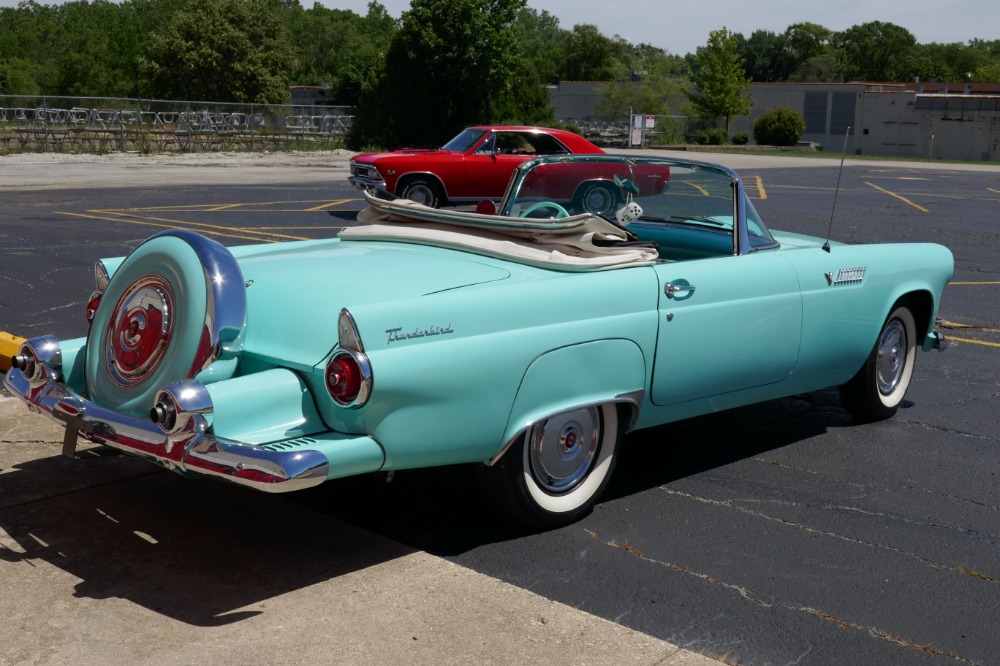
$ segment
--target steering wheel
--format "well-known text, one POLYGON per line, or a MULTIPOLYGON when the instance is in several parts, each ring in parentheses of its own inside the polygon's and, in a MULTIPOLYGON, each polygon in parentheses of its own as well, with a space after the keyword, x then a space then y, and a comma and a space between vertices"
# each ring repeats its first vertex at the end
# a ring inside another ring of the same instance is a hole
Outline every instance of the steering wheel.
POLYGON ((552 217, 557 218, 555 219, 569 217, 568 211, 560 205, 554 202, 542 201, 530 206, 520 213, 519 217, 522 218, 528 217, 533 211, 543 208, 549 208, 554 210, 556 214, 552 217))

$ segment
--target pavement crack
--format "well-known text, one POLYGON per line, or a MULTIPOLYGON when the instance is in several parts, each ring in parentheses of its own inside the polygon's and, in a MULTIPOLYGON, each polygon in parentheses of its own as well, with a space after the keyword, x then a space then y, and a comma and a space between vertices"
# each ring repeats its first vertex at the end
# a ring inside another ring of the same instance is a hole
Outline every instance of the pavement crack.
POLYGON ((936 656, 944 657, 958 663, 974 666, 982 666, 982 662, 965 657, 953 651, 944 650, 928 644, 921 643, 883 629, 846 620, 807 605, 788 602, 770 596, 757 593, 743 586, 723 581, 710 575, 693 570, 689 567, 648 556, 626 542, 619 544, 613 539, 606 539, 593 530, 585 529, 592 539, 605 546, 618 550, 649 564, 665 568, 676 573, 691 576, 700 581, 734 592, 752 604, 765 608, 800 612, 829 623, 841 629, 866 633, 870 636, 892 643, 898 646, 936 656))
POLYGON ((994 584, 1000 584, 1000 579, 985 573, 959 565, 951 565, 935 561, 913 552, 906 551, 891 545, 867 541, 772 515, 740 505, 736 500, 718 500, 661 487, 660 490, 669 494, 717 507, 731 509, 759 519, 765 520, 810 533, 873 549, 886 551, 915 560, 933 569, 971 577, 994 584))
MULTIPOLYGON (((837 482, 859 490, 864 497, 868 497, 871 491, 894 492, 894 489, 882 486, 875 486, 868 484, 861 484, 798 466, 786 464, 773 459, 754 458, 755 461, 779 467, 786 470, 812 475, 837 482)), ((969 504, 989 510, 1000 511, 1000 505, 986 503, 981 501, 936 490, 924 488, 919 490, 925 493, 950 500, 969 504)), ((940 525, 934 525, 938 527, 945 527, 940 525)))

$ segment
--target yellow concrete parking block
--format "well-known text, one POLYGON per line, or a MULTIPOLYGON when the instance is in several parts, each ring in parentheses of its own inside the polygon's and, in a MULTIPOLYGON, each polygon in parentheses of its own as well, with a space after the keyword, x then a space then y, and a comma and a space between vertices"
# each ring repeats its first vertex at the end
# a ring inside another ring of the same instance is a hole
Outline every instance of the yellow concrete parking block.
POLYGON ((21 345, 25 339, 0 331, 0 371, 6 372, 11 366, 11 357, 18 352, 21 345))

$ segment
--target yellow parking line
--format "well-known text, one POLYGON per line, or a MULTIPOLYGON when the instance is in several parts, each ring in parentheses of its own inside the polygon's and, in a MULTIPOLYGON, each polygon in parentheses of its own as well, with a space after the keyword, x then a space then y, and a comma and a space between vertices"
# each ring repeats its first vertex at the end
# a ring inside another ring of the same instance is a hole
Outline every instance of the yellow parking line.
POLYGON ((689 181, 680 181, 687 185, 688 185, 697 190, 704 196, 710 196, 710 193, 703 187, 693 182, 689 181))
POLYGON ((946 340, 951 341, 961 342, 975 344, 1000 348, 1000 343, 989 342, 977 340, 962 338, 955 337, 951 336, 946 336, 946 340))
POLYGON ((328 202, 317 206, 304 209, 304 212, 319 212, 327 210, 332 207, 342 205, 351 201, 353 201, 356 199, 343 199, 328 202))
POLYGON ((0 331, 0 371, 5 372, 11 368, 11 357, 15 355, 19 350, 25 339, 0 331))
MULTIPOLYGON (((160 223, 143 221, 138 219, 130 219, 122 217, 108 217, 97 215, 88 215, 79 213, 59 212, 56 214, 82 218, 117 222, 142 226, 148 226, 165 229, 182 228, 197 231, 202 234, 262 242, 280 242, 279 240, 254 237, 249 236, 245 234, 224 233, 220 231, 215 231, 211 229, 194 229, 182 223, 175 222, 171 224, 160 223)), ((308 238, 302 237, 286 237, 298 240, 308 240, 308 238)))
POLYGON ((758 189, 759 197, 762 201, 767 199, 767 194, 764 188, 762 178, 760 175, 755 176, 757 189, 758 189))
POLYGON ((905 198, 898 194, 877 186, 870 182, 865 181, 865 184, 873 188, 898 199, 911 206, 923 212, 930 212, 929 210, 905 198))

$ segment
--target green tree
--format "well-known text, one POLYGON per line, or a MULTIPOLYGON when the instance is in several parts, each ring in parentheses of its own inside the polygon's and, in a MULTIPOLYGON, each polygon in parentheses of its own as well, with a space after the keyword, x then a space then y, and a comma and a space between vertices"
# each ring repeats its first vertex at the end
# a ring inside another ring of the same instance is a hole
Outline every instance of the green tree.
POLYGON ((624 67, 621 44, 602 34, 595 25, 587 24, 574 25, 571 31, 561 31, 558 43, 560 54, 559 76, 561 80, 574 81, 605 81, 618 79, 624 67))
POLYGON ((141 70, 148 77, 150 95, 159 98, 225 102, 284 103, 289 99, 289 76, 295 65, 295 58, 285 27, 276 14, 264 0, 200 0, 189 5, 185 11, 174 14, 173 20, 165 32, 151 35, 147 56, 140 61, 141 70))
POLYGON ((796 62, 800 66, 808 61, 829 51, 830 41, 834 32, 818 24, 807 22, 801 22, 789 25, 784 34, 786 40, 796 62))
POLYGON ((518 12, 514 27, 517 34, 516 42, 520 43, 522 58, 537 74, 540 80, 548 84, 557 84, 560 78, 560 63, 562 59, 559 42, 561 32, 558 19, 547 11, 540 12, 525 6, 518 12))
POLYGON ((361 16, 349 10, 329 9, 318 4, 308 11, 297 5, 283 12, 298 56, 298 64, 292 76, 294 83, 302 85, 330 84, 329 103, 354 106, 358 103, 362 82, 375 70, 382 66, 392 37, 398 28, 398 21, 390 16, 382 4, 370 1, 367 15, 361 16))
POLYGON ((625 64, 627 69, 617 79, 599 87, 602 97, 596 108, 599 115, 605 118, 627 118, 632 111, 655 115, 669 115, 671 100, 682 99, 687 82, 686 75, 687 70, 685 61, 680 57, 671 55, 665 51, 647 44, 641 44, 637 46, 628 45, 625 64))
POLYGON ((972 81, 981 82, 1000 83, 1000 61, 996 61, 991 63, 983 65, 976 69, 972 76, 972 81))
POLYGON ((854 26, 834 35, 832 42, 840 57, 842 74, 849 81, 870 81, 877 82, 909 80, 913 76, 915 38, 908 30, 895 24, 875 21, 854 26))
POLYGON ((778 82, 787 80, 797 68, 798 63, 787 35, 763 30, 755 30, 748 39, 743 39, 741 35, 736 35, 738 53, 744 61, 745 76, 753 81, 764 82, 778 82))
POLYGON ((520 85, 540 87, 539 81, 524 81, 523 70, 518 67, 519 46, 514 25, 518 12, 525 7, 525 0, 413 0, 410 10, 403 14, 401 27, 391 41, 383 70, 369 77, 363 89, 351 137, 351 145, 440 145, 467 124, 495 121, 498 109, 512 115, 519 107, 519 97, 529 104, 538 102, 533 90, 521 90, 520 85))
POLYGON ((728 29, 723 28, 710 33, 707 45, 698 48, 693 60, 693 69, 691 77, 694 88, 686 93, 693 105, 701 115, 715 120, 720 117, 724 117, 726 121, 725 127, 728 134, 730 117, 749 113, 752 107, 752 100, 748 92, 751 82, 744 73, 743 62, 737 50, 737 39, 728 29))
POLYGON ((839 58, 836 53, 831 50, 811 57, 800 65, 792 80, 817 83, 842 81, 839 58))

